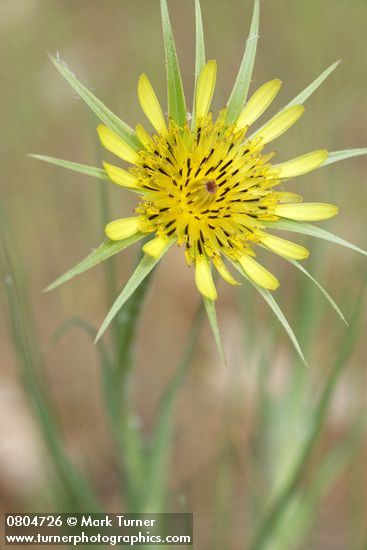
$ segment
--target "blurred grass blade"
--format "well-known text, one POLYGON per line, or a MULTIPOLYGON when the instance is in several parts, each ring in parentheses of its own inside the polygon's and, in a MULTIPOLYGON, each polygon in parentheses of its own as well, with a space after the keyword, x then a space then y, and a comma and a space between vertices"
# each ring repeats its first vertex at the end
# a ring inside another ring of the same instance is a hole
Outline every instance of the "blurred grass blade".
MULTIPOLYGON (((121 308, 142 282, 152 270, 162 257, 154 258, 145 254, 127 283, 115 301, 103 322, 96 337, 95 342, 99 342, 98 341, 110 324, 121 308)), ((168 246, 165 253, 174 242, 171 241, 168 246)))
MULTIPOLYGON (((123 408, 121 405, 121 395, 119 389, 121 386, 121 380, 116 376, 116 372, 109 357, 105 346, 101 339, 97 344, 97 349, 99 354, 101 371, 101 375, 104 393, 104 398, 112 432, 122 455, 126 473, 129 478, 129 484, 124 483, 124 500, 129 503, 129 509, 137 509, 139 500, 138 496, 143 492, 140 486, 143 482, 143 474, 141 466, 141 445, 136 432, 136 426, 131 422, 130 418, 123 414, 123 408)), ((98 331, 92 325, 83 319, 79 318, 72 318, 66 320, 56 331, 53 335, 50 342, 51 346, 56 344, 65 334, 68 331, 74 328, 79 328, 89 336, 93 342, 98 331)))
POLYGON ((303 265, 298 262, 298 261, 287 258, 287 260, 291 263, 298 269, 306 275, 319 289, 334 309, 343 322, 348 326, 348 324, 343 314, 338 306, 332 298, 328 293, 314 277, 305 269, 303 265))
MULTIPOLYGON (((54 333, 51 337, 47 350, 52 348, 54 346, 64 337, 66 333, 75 328, 79 328, 93 341, 94 341, 97 331, 92 325, 83 319, 77 317, 73 317, 68 319, 62 323, 58 329, 54 333)), ((110 369, 110 360, 105 346, 104 345, 103 341, 98 343, 97 348, 99 354, 101 369, 110 369)))
POLYGON ((1 210, 0 217, 2 239, 0 250, 0 271, 8 301, 10 316, 10 326, 20 372, 26 391, 38 422, 39 427, 47 447, 61 487, 66 497, 69 509, 81 512, 88 510, 100 511, 100 507, 88 482, 68 458, 62 445, 62 437, 56 417, 53 403, 49 399, 49 394, 44 375, 39 342, 34 330, 35 323, 29 307, 24 283, 20 281, 19 273, 20 269, 16 259, 15 248, 10 235, 7 222, 1 210))
POLYGON ((161 0, 161 12, 164 40, 166 60, 167 78, 168 108, 169 116, 181 127, 183 127, 186 121, 186 111, 185 100, 181 76, 177 56, 170 20, 166 0, 161 0))
POLYGON ((196 89, 199 76, 205 64, 205 48, 203 27, 201 11, 200 0, 195 0, 195 17, 196 33, 195 66, 195 76, 194 91, 192 113, 192 128, 195 128, 196 124, 195 115, 195 111, 196 89))
POLYGON ((215 301, 209 299, 203 296, 203 300, 208 318, 213 334, 218 351, 225 365, 226 365, 226 359, 223 345, 220 331, 217 318, 216 312, 215 301))
POLYGON ((70 161, 59 159, 52 157, 43 155, 33 154, 27 155, 32 158, 50 163, 73 171, 94 177, 104 180, 110 181, 104 169, 94 167, 70 161))
POLYGON ((330 152, 328 157, 326 160, 321 166, 324 166, 337 162, 347 159, 359 156, 366 155, 367 155, 367 148, 360 148, 356 149, 350 149, 332 152, 330 152))
POLYGON ((115 254, 128 247, 142 238, 143 238, 143 234, 136 234, 129 238, 122 241, 114 241, 108 240, 103 243, 95 250, 83 260, 60 277, 44 290, 48 291, 52 290, 76 276, 86 271, 115 254))
POLYGON ((251 24, 249 35, 246 44, 246 48, 235 84, 227 104, 227 109, 226 122, 230 124, 236 121, 243 107, 247 97, 252 75, 255 59, 258 39, 260 8, 260 4, 259 0, 254 0, 253 14, 251 24))
MULTIPOLYGON (((366 423, 364 418, 357 418, 342 440, 330 451, 326 457, 310 474, 307 479, 307 484, 302 484, 288 502, 271 536, 272 544, 271 548, 277 550, 299 548, 317 517, 320 499, 325 498, 332 485, 336 482, 346 466, 350 469, 353 457, 360 449, 363 444, 366 423), (288 529, 290 524, 293 529, 288 529)), ((347 545, 348 549, 357 547, 347 545)))
POLYGON ((252 284, 265 300, 273 311, 277 318, 284 328, 288 335, 294 347, 305 366, 309 366, 305 358, 301 348, 295 335, 292 329, 287 320, 270 291, 258 285, 248 277, 245 274, 241 269, 236 263, 237 262, 232 262, 233 265, 241 274, 244 277, 252 284))
POLYGON ((270 505, 265 514, 263 521, 259 522, 254 538, 253 543, 249 546, 250 550, 261 550, 268 548, 268 544, 280 519, 287 508, 297 489, 310 454, 322 429, 328 408, 336 386, 344 367, 348 366, 348 359, 351 353, 359 331, 361 327, 361 315, 364 305, 364 297, 366 285, 365 283, 356 305, 350 326, 335 362, 330 372, 321 394, 320 398, 314 410, 311 415, 309 426, 309 432, 306 436, 294 468, 291 471, 289 478, 276 498, 270 505))
POLYGON ((357 417, 348 429, 348 431, 341 440, 328 454, 321 465, 317 468, 315 472, 308 482, 307 487, 303 489, 304 497, 312 501, 311 505, 314 513, 316 501, 326 493, 330 486, 337 478, 340 472, 349 462, 354 454, 363 446, 366 430, 366 417, 357 417))
POLYGON ((57 69, 68 82, 74 90, 83 100, 103 123, 121 137, 135 149, 138 149, 141 145, 133 129, 124 122, 111 111, 82 84, 78 80, 72 72, 68 68, 64 62, 58 57, 56 58, 51 55, 49 57, 57 69))
POLYGON ((332 242, 332 243, 340 245, 355 251, 363 255, 367 255, 367 251, 366 251, 355 245, 325 230, 311 224, 292 220, 283 219, 273 222, 266 221, 264 225, 271 228, 294 232, 303 234, 318 238, 332 242))
POLYGON ((144 510, 148 511, 161 512, 164 507, 168 484, 167 475, 167 471, 169 467, 169 455, 171 451, 170 443, 172 428, 173 410, 178 393, 182 386, 193 356, 200 331, 203 318, 203 304, 201 301, 192 324, 185 349, 181 360, 176 371, 167 387, 159 404, 159 411, 150 454, 148 464, 147 484, 145 488, 145 499, 144 510))
POLYGON ((316 91, 325 80, 336 68, 340 64, 340 60, 331 65, 304 90, 299 94, 283 108, 283 110, 290 107, 295 105, 302 104, 316 91))
MULTIPOLYGON (((97 343, 97 348, 99 355, 103 381, 105 392, 108 393, 108 399, 105 399, 106 405, 111 418, 114 420, 114 424, 118 424, 120 429, 119 420, 119 415, 117 411, 121 412, 121 405, 120 403, 118 409, 112 407, 118 393, 116 390, 116 383, 111 366, 111 361, 109 357, 105 346, 103 340, 102 340, 97 343), (110 382, 111 378, 113 379, 113 383, 110 382), (112 410, 113 414, 111 414, 111 406, 112 410)), ((95 327, 83 319, 76 317, 68 319, 62 323, 52 336, 46 350, 47 351, 53 347, 64 337, 66 333, 75 328, 79 328, 94 342, 97 332, 95 327)))

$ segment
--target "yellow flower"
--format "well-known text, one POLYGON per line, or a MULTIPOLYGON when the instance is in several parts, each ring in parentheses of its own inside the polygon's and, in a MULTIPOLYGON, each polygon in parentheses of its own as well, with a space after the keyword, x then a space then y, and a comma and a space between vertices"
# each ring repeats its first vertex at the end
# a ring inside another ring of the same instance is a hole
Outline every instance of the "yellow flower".
POLYGON ((285 258, 314 282, 344 322, 343 314, 330 296, 298 261, 309 256, 305 248, 271 233, 269 229, 298 232, 337 243, 366 255, 366 251, 308 222, 327 219, 337 214, 338 210, 333 204, 317 203, 303 203, 301 195, 279 187, 288 180, 307 173, 319 167, 352 157, 367 154, 367 148, 351 149, 329 153, 324 149, 310 152, 285 162, 275 163, 269 144, 293 126, 304 113, 304 103, 337 66, 338 62, 330 66, 283 109, 255 131, 251 128, 261 117, 277 95, 283 83, 277 78, 264 84, 247 100, 259 34, 260 0, 255 0, 252 21, 241 66, 228 102, 216 116, 209 110, 215 88, 217 69, 215 61, 206 62, 200 2, 195 0, 196 29, 195 88, 192 116, 188 116, 179 67, 166 0, 160 0, 167 69, 168 115, 166 119, 148 77, 144 74, 139 78, 138 95, 141 107, 154 129, 152 133, 139 124, 134 130, 118 117, 86 88, 59 58, 51 58, 57 69, 103 123, 98 128, 98 135, 104 147, 128 165, 124 167, 105 162, 103 169, 41 155, 32 155, 37 158, 77 172, 113 182, 137 194, 138 198, 134 216, 115 220, 107 224, 105 230, 108 240, 47 288, 52 289, 117 253, 144 237, 143 256, 131 277, 113 304, 98 333, 99 339, 115 316, 173 243, 184 249, 187 264, 195 266, 195 281, 203 300, 218 348, 223 353, 214 302, 217 293, 212 274, 213 266, 228 284, 239 284, 228 269, 228 263, 232 264, 244 278, 250 281, 267 302, 287 332, 299 355, 304 360, 299 344, 287 320, 270 292, 279 286, 278 279, 255 259, 259 247, 265 248, 285 258))
POLYGON ((195 279, 198 290, 207 298, 215 301, 217 294, 211 272, 212 263, 227 283, 237 284, 223 260, 230 260, 258 285, 273 290, 279 286, 277 278, 255 260, 256 246, 260 245, 284 257, 299 260, 308 257, 308 251, 303 247, 269 233, 266 228, 267 222, 283 218, 306 221, 324 220, 337 214, 337 207, 331 204, 317 203, 303 203, 300 195, 279 190, 279 185, 286 180, 314 170, 324 163, 328 155, 327 150, 317 150, 280 164, 273 164, 274 153, 266 151, 268 144, 284 133, 303 115, 303 105, 294 105, 281 111, 255 132, 251 132, 251 127, 269 106, 280 90, 281 81, 276 79, 266 83, 257 90, 246 104, 235 122, 227 124, 225 107, 215 118, 210 110, 216 79, 216 61, 209 61, 202 69, 197 80, 193 118, 193 124, 188 119, 181 127, 173 119, 166 121, 152 86, 145 73, 139 78, 138 95, 142 109, 155 130, 152 136, 141 124, 135 129, 141 146, 136 150, 109 128, 103 125, 98 126, 98 133, 103 146, 131 166, 127 170, 105 163, 105 170, 112 181, 139 194, 136 216, 113 221, 106 226, 106 235, 112 240, 123 240, 137 233, 151 234, 153 238, 142 247, 145 253, 157 259, 162 256, 172 242, 183 248, 187 263, 195 266, 195 279))

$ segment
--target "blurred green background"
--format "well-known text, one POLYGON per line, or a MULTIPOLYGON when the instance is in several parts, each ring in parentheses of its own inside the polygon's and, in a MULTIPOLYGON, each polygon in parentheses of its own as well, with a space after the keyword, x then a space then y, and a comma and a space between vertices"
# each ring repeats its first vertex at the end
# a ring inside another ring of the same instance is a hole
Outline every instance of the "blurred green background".
MULTIPOLYGON (((95 348, 81 330, 69 331, 55 347, 48 344, 54 332, 67 317, 83 317, 98 327, 108 308, 102 266, 49 293, 43 295, 42 290, 103 240, 101 213, 101 186, 108 184, 29 159, 26 153, 40 153, 98 166, 103 154, 97 140, 95 119, 49 62, 47 53, 59 53, 76 75, 119 116, 132 125, 144 121, 135 90, 140 73, 147 72, 162 102, 166 102, 164 56, 158 0, 0 0, 1 158, 1 200, 13 234, 45 358, 47 382, 65 433, 65 445, 72 459, 91 479, 106 510, 119 511, 116 486, 117 470, 114 448, 106 424, 95 348)), ((298 336, 312 368, 308 373, 299 363, 289 341, 259 296, 244 284, 239 291, 221 282, 217 309, 230 366, 221 365, 208 325, 204 323, 197 352, 176 410, 170 483, 173 509, 184 495, 187 509, 195 513, 196 548, 244 548, 270 495, 282 484, 292 468, 292 459, 308 428, 310 413, 331 367, 338 358, 347 330, 316 288, 290 266, 268 254, 264 261, 282 280, 277 299, 298 336)), ((275 77, 285 81, 272 113, 291 99, 335 60, 343 59, 336 71, 307 102, 303 120, 274 144, 281 160, 324 146, 331 150, 367 146, 367 1, 360 0, 263 0, 259 44, 252 89, 275 77)), ((356 421, 366 415, 366 346, 363 336, 356 336, 329 408, 322 436, 318 440, 302 478, 300 489, 267 549, 312 548, 327 550, 367 548, 367 444, 365 430, 349 442, 356 421), (341 449, 339 458, 324 466, 331 449, 341 449)), ((179 360, 198 300, 191 269, 187 269, 181 250, 172 250, 160 265, 145 304, 136 350, 137 361, 132 392, 143 430, 149 437, 153 426, 158 401, 179 360)), ((45 471, 47 458, 16 368, 16 358, 6 321, 7 309, 3 301, 1 323, 1 407, 0 494, 3 511, 45 509, 51 504, 45 471)), ((367 159, 357 158, 330 166, 292 182, 287 187, 314 201, 334 202, 340 206, 340 216, 321 225, 366 249, 367 159)), ((251 0, 202 0, 207 58, 218 60, 218 82, 212 109, 221 109, 229 96, 241 59, 253 9, 251 0)), ((350 318, 365 280, 366 260, 361 256, 327 243, 295 237, 313 250, 306 264, 350 318)), ((195 42, 193 1, 168 0, 188 103, 192 100, 195 42)), ((129 215, 135 205, 134 196, 110 185, 110 197, 113 216, 129 215)), ((136 251, 130 249, 117 258, 121 288, 133 269, 136 251)), ((358 321, 359 335, 366 334, 366 313, 358 321)))

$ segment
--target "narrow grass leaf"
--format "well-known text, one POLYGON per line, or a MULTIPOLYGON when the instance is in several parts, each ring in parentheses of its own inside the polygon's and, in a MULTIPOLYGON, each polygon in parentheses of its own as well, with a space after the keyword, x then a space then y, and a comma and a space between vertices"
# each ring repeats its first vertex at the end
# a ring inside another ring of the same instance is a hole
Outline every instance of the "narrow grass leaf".
POLYGON ((9 308, 9 326, 13 341, 20 373, 30 404, 34 411, 38 425, 50 455, 52 465, 55 469, 59 483, 66 498, 69 509, 82 512, 83 510, 100 511, 100 507, 91 485, 69 458, 63 445, 62 435, 49 389, 47 386, 39 340, 34 328, 35 324, 22 274, 22 267, 17 258, 16 248, 9 230, 9 224, 0 205, 0 226, 2 237, 0 249, 0 275, 4 283, 4 288, 9 308))
POLYGON ((220 331, 216 313, 215 301, 209 299, 203 296, 203 300, 208 318, 214 337, 217 348, 221 358, 226 366, 226 359, 223 345, 220 331))
POLYGON ((332 298, 328 293, 314 277, 305 269, 303 265, 298 262, 298 261, 287 258, 287 260, 291 263, 298 269, 306 275, 318 288, 328 301, 345 324, 348 326, 348 324, 343 314, 338 306, 332 298))
POLYGON ((267 227, 304 234, 332 242, 332 243, 340 245, 355 251, 363 255, 367 255, 367 251, 366 251, 355 245, 325 230, 311 224, 290 220, 282 219, 274 222, 266 222, 265 225, 267 227))
MULTIPOLYGON (((131 277, 115 301, 103 322, 94 341, 97 342, 106 330, 118 312, 140 284, 152 270, 162 257, 154 258, 147 255, 144 255, 131 277)), ((173 244, 171 241, 166 250, 173 244)))
MULTIPOLYGON (((343 438, 329 453, 310 478, 306 487, 302 487, 302 491, 306 499, 311 499, 313 506, 317 500, 326 493, 330 485, 336 480, 340 470, 350 463, 351 458, 363 445, 364 438, 366 431, 366 417, 358 417, 354 420, 343 438)), ((315 512, 315 507, 312 511, 315 512)))
POLYGON ((259 26, 260 4, 259 0, 254 0, 254 4, 253 13, 249 35, 246 44, 245 52, 242 61, 239 72, 236 79, 235 84, 227 104, 227 115, 226 120, 228 124, 230 124, 236 121, 243 107, 247 97, 252 75, 253 68, 255 60, 258 38, 259 26))
POLYGON ((169 116, 181 127, 183 127, 186 121, 186 110, 184 93, 174 40, 166 0, 161 0, 161 12, 165 51, 166 58, 167 80, 168 106, 169 116))
MULTIPOLYGON (((96 335, 97 331, 94 326, 89 323, 83 319, 77 317, 73 317, 64 321, 56 330, 51 337, 48 345, 46 351, 53 348, 70 330, 77 328, 81 329, 89 338, 93 341, 96 335)), ((103 341, 99 342, 97 347, 99 355, 100 360, 100 364, 102 371, 105 369, 109 370, 111 367, 110 363, 110 359, 107 351, 104 345, 103 341)))
POLYGON ((290 548, 298 548, 301 544, 315 519, 318 512, 318 503, 328 492, 333 483, 338 479, 344 468, 351 466, 351 462, 363 443, 366 424, 364 420, 358 418, 341 442, 335 446, 329 454, 314 469, 314 473, 308 478, 307 483, 298 489, 286 504, 272 535, 272 550, 282 550, 290 548), (288 529, 291 524, 293 529, 288 529))
MULTIPOLYGON (((116 441, 120 448, 124 458, 124 464, 130 480, 129 489, 125 483, 124 492, 124 497, 131 507, 131 509, 136 509, 137 505, 135 498, 140 491, 137 486, 144 481, 141 469, 139 471, 139 464, 141 457, 141 453, 138 453, 142 446, 136 440, 138 435, 135 430, 127 415, 122 414, 121 404, 122 400, 120 392, 115 390, 121 387, 121 381, 116 376, 116 372, 103 341, 101 339, 97 344, 97 348, 99 355, 101 376, 104 393, 104 398, 112 432, 116 441), (134 491, 130 490, 130 485, 134 485, 134 491)), ((53 346, 70 330, 75 328, 79 328, 89 336, 93 342, 94 341, 97 331, 93 326, 83 319, 79 318, 70 318, 65 321, 56 331, 51 338, 49 348, 53 346)))
POLYGON ((201 11, 200 0, 195 0, 195 14, 196 36, 195 71, 195 83, 192 113, 192 128, 195 128, 196 124, 195 115, 195 109, 196 89, 199 76, 205 64, 205 48, 203 27, 201 11))
POLYGON ((76 276, 88 270, 103 261, 131 245, 143 237, 143 234, 136 234, 129 238, 122 241, 114 241, 108 240, 103 243, 95 250, 83 260, 60 277, 44 290, 48 291, 52 290, 76 276))
POLYGON ((244 274, 241 268, 234 262, 231 262, 234 266, 241 274, 244 277, 251 283, 265 300, 273 311, 277 318, 284 328, 288 335, 294 347, 302 361, 307 367, 308 365, 298 341, 292 329, 287 320, 270 291, 261 287, 244 274))
POLYGON ((68 82, 74 90, 85 102, 101 121, 133 147, 135 149, 139 148, 140 144, 134 130, 111 111, 82 84, 78 80, 74 74, 70 71, 66 65, 60 58, 56 58, 51 55, 49 57, 57 69, 68 82))
POLYGON ((302 104, 315 92, 326 79, 336 68, 339 64, 341 60, 339 60, 326 69, 322 74, 318 77, 307 87, 283 108, 283 110, 292 106, 302 104))
POLYGON ((350 149, 332 152, 329 153, 328 157, 322 165, 322 167, 327 165, 347 159, 359 156, 367 155, 367 148, 360 148, 356 149, 350 149))
POLYGON ((80 173, 94 177, 100 179, 110 181, 104 169, 94 167, 70 161, 59 159, 52 157, 43 155, 33 154, 27 155, 32 158, 43 161, 80 173))
POLYGON ((298 488, 301 479, 309 458, 324 424, 329 405, 340 377, 344 370, 350 363, 348 359, 354 348, 358 333, 362 325, 361 320, 361 316, 364 306, 365 284, 362 289, 355 308, 350 326, 343 341, 335 362, 329 373, 319 399, 314 409, 311 413, 309 427, 309 431, 305 438, 295 466, 282 490, 268 508, 265 512, 263 520, 259 522, 252 544, 249 545, 250 550, 261 550, 267 547, 277 525, 279 520, 283 515, 298 488))
POLYGON ((147 482, 145 488, 145 493, 144 510, 150 511, 153 510, 158 512, 164 509, 164 503, 167 493, 167 470, 169 466, 170 444, 170 440, 172 436, 172 424, 174 408, 179 391, 182 387, 194 354, 202 323, 204 309, 201 300, 200 304, 195 315, 181 360, 168 385, 160 401, 158 415, 151 448, 148 464, 148 469, 147 482))

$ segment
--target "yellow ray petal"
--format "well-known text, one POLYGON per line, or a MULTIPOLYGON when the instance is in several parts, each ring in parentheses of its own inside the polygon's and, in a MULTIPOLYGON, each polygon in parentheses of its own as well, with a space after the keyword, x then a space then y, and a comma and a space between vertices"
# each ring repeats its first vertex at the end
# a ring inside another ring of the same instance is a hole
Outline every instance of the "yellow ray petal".
POLYGON ((195 269, 195 279, 197 287, 200 293, 207 298, 211 300, 216 300, 217 296, 216 290, 212 276, 209 262, 206 258, 202 256, 198 256, 196 260, 195 269))
POLYGON ((129 189, 140 190, 138 178, 127 171, 103 161, 103 165, 106 171, 109 178, 115 183, 129 189))
POLYGON ((100 124, 97 128, 98 135, 103 146, 108 150, 116 155, 120 158, 134 164, 138 160, 138 155, 134 149, 130 146, 116 134, 111 130, 104 125, 100 124))
POLYGON ((144 74, 142 74, 139 79, 138 86, 138 93, 139 101, 141 105, 143 111, 155 129, 160 133, 165 133, 167 129, 165 121, 162 110, 156 95, 147 76, 144 74))
POLYGON ((296 204, 280 204, 276 205, 274 212, 276 215, 287 218, 302 221, 315 221, 327 219, 335 216, 338 212, 338 207, 332 204, 324 203, 300 203, 296 204))
POLYGON ((278 93, 282 84, 282 81, 278 79, 274 79, 261 86, 252 96, 245 106, 236 123, 238 127, 250 126, 252 124, 261 116, 274 99, 278 93))
POLYGON ((211 60, 204 66, 199 76, 197 85, 195 103, 195 108, 196 118, 204 117, 208 114, 214 91, 215 87, 217 68, 216 60, 211 60))
POLYGON ((257 262, 251 257, 246 254, 238 259, 242 268, 247 275, 256 283, 262 287, 272 290, 275 290, 279 286, 279 282, 276 277, 265 268, 257 262))
POLYGON ((288 130, 302 115, 305 109, 302 105, 296 105, 282 111, 276 115, 267 123, 256 132, 252 137, 262 137, 262 143, 265 144, 270 142, 278 137, 288 130))
POLYGON ((213 261, 214 264, 219 273, 226 282, 233 285, 240 285, 240 284, 232 275, 227 268, 220 256, 214 256, 213 261))
POLYGON ((261 242, 268 248, 278 254, 285 257, 293 259, 300 260, 307 258, 309 255, 309 251, 304 247, 292 242, 282 238, 269 234, 267 234, 262 237, 261 242))
POLYGON ((142 124, 138 124, 136 127, 136 133, 140 141, 145 148, 147 148, 152 144, 152 140, 151 137, 142 124))
POLYGON ((105 232, 108 238, 115 241, 123 240, 133 235, 139 231, 139 217, 129 217, 131 218, 118 219, 111 222, 107 224, 105 228, 105 232))
POLYGON ((152 258, 159 259, 163 255, 167 248, 170 241, 167 237, 157 236, 151 240, 144 245, 143 248, 144 253, 148 254, 148 255, 154 257, 152 258))
POLYGON ((325 148, 321 150, 317 150, 295 158, 283 163, 277 165, 273 165, 273 168, 279 171, 279 178, 289 178, 299 176, 303 174, 307 173, 319 167, 324 163, 328 156, 328 152, 325 148))

